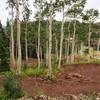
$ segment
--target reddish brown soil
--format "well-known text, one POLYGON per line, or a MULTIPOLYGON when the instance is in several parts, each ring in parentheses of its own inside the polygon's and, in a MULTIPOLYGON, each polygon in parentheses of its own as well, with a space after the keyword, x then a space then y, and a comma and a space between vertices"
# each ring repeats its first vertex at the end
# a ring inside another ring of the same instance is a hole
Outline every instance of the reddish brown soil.
POLYGON ((29 77, 23 77, 22 82, 22 86, 24 90, 27 94, 31 95, 44 94, 51 96, 60 96, 66 94, 74 94, 76 95, 81 93, 86 94, 91 93, 89 92, 95 91, 100 92, 100 64, 83 64, 79 65, 75 64, 76 65, 64 65, 62 68, 61 72, 57 78, 56 80, 49 81, 41 79, 42 78, 31 77, 33 76, 29 77), (66 77, 68 73, 76 73, 82 76, 82 78, 79 77, 67 78, 66 77))
MULTIPOLYGON (((41 78, 32 76, 30 77, 26 76, 28 77, 22 77, 22 87, 25 92, 29 95, 33 96, 39 94, 37 95, 41 94, 45 94, 51 96, 60 96, 66 94, 74 94, 76 95, 81 93, 85 94, 89 94, 90 92, 95 91, 100 92, 100 64, 76 64, 72 65, 63 65, 61 71, 58 76, 57 79, 50 81, 52 80, 45 80, 41 78), (78 76, 70 78, 66 76, 69 74, 74 74, 72 73, 78 74, 78 76)), ((0 84, 2 84, 2 80, 5 79, 3 75, 2 77, 0 74, 0 84)))

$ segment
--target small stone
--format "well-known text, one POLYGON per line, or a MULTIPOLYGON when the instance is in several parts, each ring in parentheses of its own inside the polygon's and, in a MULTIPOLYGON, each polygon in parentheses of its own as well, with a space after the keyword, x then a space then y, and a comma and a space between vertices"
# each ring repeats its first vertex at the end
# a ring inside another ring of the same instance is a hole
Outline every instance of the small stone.
POLYGON ((97 96, 96 100, 100 100, 99 96, 98 98, 97 96))

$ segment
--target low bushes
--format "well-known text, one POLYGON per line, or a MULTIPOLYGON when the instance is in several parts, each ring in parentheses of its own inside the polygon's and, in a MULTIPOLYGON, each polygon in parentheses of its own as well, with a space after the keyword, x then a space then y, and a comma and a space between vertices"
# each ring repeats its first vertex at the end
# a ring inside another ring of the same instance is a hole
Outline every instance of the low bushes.
POLYGON ((43 68, 37 69, 39 68, 34 67, 36 68, 29 67, 31 68, 27 68, 23 70, 23 73, 24 75, 33 76, 31 75, 36 76, 45 76, 47 72, 47 69, 43 68))
POLYGON ((4 98, 1 100, 14 100, 18 98, 23 96, 23 93, 21 89, 21 81, 20 77, 11 72, 7 72, 9 73, 6 73, 6 80, 4 82, 3 86, 3 90, 2 90, 0 98, 4 98))

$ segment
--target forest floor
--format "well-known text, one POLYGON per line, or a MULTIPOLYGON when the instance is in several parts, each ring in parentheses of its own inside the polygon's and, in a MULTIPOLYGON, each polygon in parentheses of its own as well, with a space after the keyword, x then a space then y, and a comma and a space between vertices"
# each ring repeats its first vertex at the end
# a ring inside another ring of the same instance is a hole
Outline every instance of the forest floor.
POLYGON ((45 94, 51 96, 59 96, 67 94, 73 94, 77 95, 81 93, 87 95, 90 93, 95 91, 99 93, 100 91, 100 64, 75 64, 71 65, 64 65, 63 64, 62 69, 57 78, 51 81, 49 79, 48 81, 44 79, 31 76, 32 77, 23 77, 22 81, 22 85, 25 92, 26 91, 28 94, 33 95, 33 96, 39 94, 37 95, 45 94))
MULTIPOLYGON (((44 78, 32 76, 23 76, 22 79, 22 87, 23 89, 26 93, 27 94, 31 96, 44 94, 52 97, 58 96, 62 96, 66 94, 70 94, 79 95, 81 93, 87 95, 92 92, 95 91, 99 93, 100 91, 100 64, 74 64, 72 65, 63 65, 61 71, 58 75, 57 78, 56 78, 52 80, 47 80, 44 78)), ((0 76, 0 84, 2 83, 1 80, 3 80, 3 78, 4 77, 0 76)))

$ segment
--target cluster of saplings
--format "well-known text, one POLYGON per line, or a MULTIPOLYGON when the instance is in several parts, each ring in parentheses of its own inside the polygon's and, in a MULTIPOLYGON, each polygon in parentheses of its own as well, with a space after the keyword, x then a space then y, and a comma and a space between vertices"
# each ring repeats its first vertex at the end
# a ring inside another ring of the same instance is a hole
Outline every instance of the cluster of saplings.
POLYGON ((90 49, 92 46, 95 50, 96 48, 99 50, 100 41, 99 32, 99 28, 100 24, 94 23, 97 18, 98 18, 99 14, 98 10, 91 9, 86 11, 84 11, 85 3, 86 5, 86 0, 49 0, 37 0, 33 1, 33 6, 37 9, 34 16, 35 20, 36 21, 30 21, 29 19, 31 15, 34 11, 30 10, 29 0, 7 0, 8 8, 8 9, 11 14, 11 19, 8 19, 6 27, 3 28, 1 24, 0 25, 0 61, 2 68, 0 68, 0 70, 6 67, 7 68, 8 66, 15 69, 17 74, 21 74, 22 66, 22 60, 26 60, 24 66, 28 66, 29 57, 30 58, 37 58, 37 69, 41 69, 43 66, 47 68, 48 76, 52 76, 52 72, 53 66, 59 69, 61 68, 61 64, 64 63, 74 63, 75 61, 75 54, 79 52, 80 51, 82 46, 84 45, 88 47, 88 61, 92 60, 91 59, 91 54, 90 49), (55 19, 55 15, 60 12, 61 14, 62 12, 62 20, 60 21, 56 21, 55 19), (20 21, 19 16, 20 18, 20 13, 21 13, 23 17, 23 21, 20 21), (22 7, 21 11, 19 10, 20 6, 22 7))

